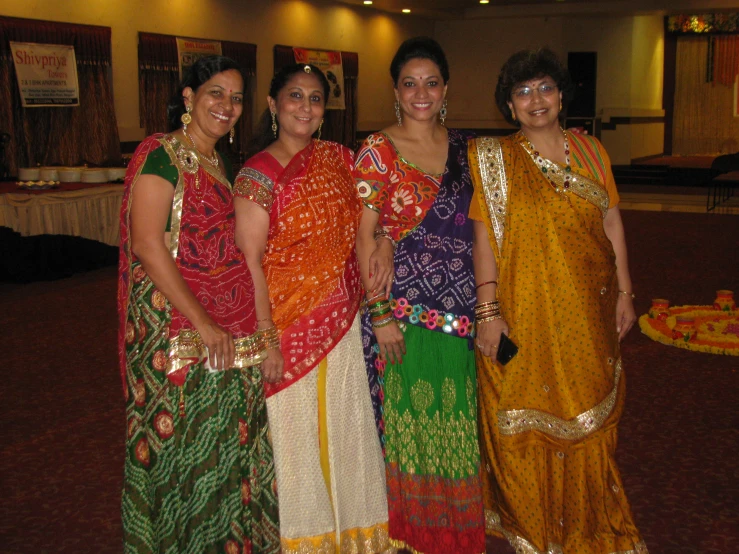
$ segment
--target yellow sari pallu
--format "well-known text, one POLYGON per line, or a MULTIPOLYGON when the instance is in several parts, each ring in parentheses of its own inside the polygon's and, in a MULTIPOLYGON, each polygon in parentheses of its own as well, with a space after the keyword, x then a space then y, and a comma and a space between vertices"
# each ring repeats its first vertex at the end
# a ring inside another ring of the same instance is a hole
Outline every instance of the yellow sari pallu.
POLYGON ((614 250, 603 229, 603 217, 618 201, 608 159, 600 143, 589 137, 569 136, 573 162, 572 173, 545 159, 546 174, 535 163, 522 133, 504 139, 482 138, 470 142, 469 156, 475 194, 469 217, 485 222, 498 267, 498 298, 512 338, 521 350, 505 368, 477 352, 483 491, 487 533, 507 538, 518 552, 562 554, 647 553, 635 526, 614 459, 618 423, 623 407, 625 386, 614 316, 618 292, 614 250))

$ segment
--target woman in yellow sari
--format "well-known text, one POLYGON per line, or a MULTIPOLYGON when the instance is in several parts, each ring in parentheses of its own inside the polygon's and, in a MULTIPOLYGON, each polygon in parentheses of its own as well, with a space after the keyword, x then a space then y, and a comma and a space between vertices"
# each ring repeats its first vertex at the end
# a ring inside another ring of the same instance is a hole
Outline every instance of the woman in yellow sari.
POLYGON ((520 124, 520 131, 504 139, 484 138, 471 141, 469 152, 471 172, 476 191, 470 215, 476 222, 473 252, 477 290, 477 346, 483 486, 487 533, 506 538, 520 553, 563 554, 647 553, 634 522, 615 461, 617 425, 623 409, 625 385, 619 343, 634 323, 633 295, 618 197, 607 154, 596 138, 567 133, 560 127, 559 116, 572 85, 566 70, 550 50, 515 53, 503 66, 496 90, 497 105, 510 122, 520 124), (520 350, 506 366, 495 361, 502 333, 508 334, 520 350))

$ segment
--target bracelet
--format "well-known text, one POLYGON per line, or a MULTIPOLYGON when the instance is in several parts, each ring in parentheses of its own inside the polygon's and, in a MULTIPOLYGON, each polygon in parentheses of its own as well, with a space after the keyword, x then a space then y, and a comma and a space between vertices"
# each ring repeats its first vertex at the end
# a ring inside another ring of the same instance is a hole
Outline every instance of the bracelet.
POLYGON ((385 318, 386 319, 374 320, 374 318, 371 322, 372 327, 374 328, 378 328, 383 327, 388 325, 394 321, 394 317, 391 313, 391 315, 385 318))
POLYGON ((267 317, 269 318, 257 319, 257 323, 268 321, 272 321, 272 319, 271 317, 267 317))
POLYGON ((397 246, 397 242, 390 236, 388 231, 383 229, 379 230, 375 230, 373 236, 373 237, 376 241, 379 238, 385 238, 389 240, 391 243, 394 250, 397 246))
POLYGON ((265 349, 279 348, 280 344, 280 339, 277 328, 273 325, 272 327, 258 331, 263 343, 265 349))
POLYGON ((496 320, 500 320, 504 318, 502 316, 499 312, 498 314, 491 315, 483 318, 476 318, 476 324, 480 325, 479 324, 488 322, 496 320))
POLYGON ((381 301, 386 300, 385 295, 383 292, 377 292, 379 293, 374 293, 373 295, 366 299, 366 301, 367 305, 373 304, 373 303, 381 301))
POLYGON ((636 297, 636 295, 631 292, 630 292, 619 290, 618 292, 619 294, 623 294, 627 296, 629 296, 633 299, 637 298, 636 297))
POLYGON ((492 280, 476 285, 476 290, 486 285, 493 284, 498 285, 498 282, 495 280, 492 280))

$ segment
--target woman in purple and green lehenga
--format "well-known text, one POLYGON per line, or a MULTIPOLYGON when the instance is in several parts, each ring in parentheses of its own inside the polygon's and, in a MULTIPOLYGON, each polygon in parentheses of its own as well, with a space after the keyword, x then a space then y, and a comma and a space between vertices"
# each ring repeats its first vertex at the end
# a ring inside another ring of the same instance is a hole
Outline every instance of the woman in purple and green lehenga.
POLYGON ((362 278, 366 288, 368 309, 364 319, 365 356, 373 392, 382 387, 382 415, 378 417, 384 436, 389 514, 389 533, 393 546, 424 554, 471 554, 485 551, 476 415, 476 369, 470 334, 474 317, 475 289, 472 262, 472 225, 467 215, 473 191, 467 163, 467 134, 443 127, 448 68, 443 51, 433 39, 417 38, 404 42, 392 62, 391 73, 395 86, 397 124, 367 138, 357 156, 355 176, 364 207, 357 243, 362 278), (377 238, 383 236, 395 244, 393 292, 388 306, 385 286, 372 290, 382 269, 369 261, 377 238))

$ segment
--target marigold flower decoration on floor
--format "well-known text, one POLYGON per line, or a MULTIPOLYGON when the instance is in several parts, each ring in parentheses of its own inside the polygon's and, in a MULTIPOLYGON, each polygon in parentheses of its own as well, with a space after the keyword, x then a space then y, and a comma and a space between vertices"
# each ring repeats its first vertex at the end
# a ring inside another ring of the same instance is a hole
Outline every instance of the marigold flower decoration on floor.
POLYGON ((713 305, 690 305, 669 307, 669 301, 664 299, 653 299, 650 311, 639 318, 639 324, 642 332, 655 341, 668 345, 695 351, 708 353, 739 356, 739 311, 734 300, 732 291, 723 290, 718 292, 713 305))

